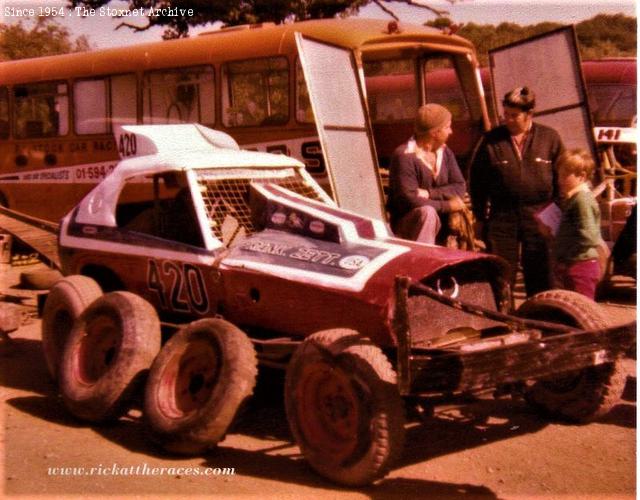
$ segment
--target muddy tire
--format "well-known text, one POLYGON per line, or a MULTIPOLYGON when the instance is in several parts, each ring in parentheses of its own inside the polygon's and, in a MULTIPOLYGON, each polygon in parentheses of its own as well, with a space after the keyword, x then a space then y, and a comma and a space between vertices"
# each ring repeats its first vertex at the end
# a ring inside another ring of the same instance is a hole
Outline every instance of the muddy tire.
POLYGON ((102 291, 100 287, 93 279, 79 275, 74 275, 62 279, 55 284, 48 295, 44 307, 42 318, 42 346, 47 367, 50 374, 55 381, 58 377, 58 368, 66 341, 75 321, 90 304, 102 295, 102 291))
MULTIPOLYGON (((617 361, 583 369, 560 377, 537 381, 525 394, 525 398, 529 404, 543 413, 553 417, 573 422, 586 422, 603 416, 619 402, 626 382, 626 374, 617 361)), ((529 299, 518 309, 517 314, 522 317, 552 321, 584 329, 595 329, 606 328, 608 324, 605 314, 599 305, 586 297, 575 292, 563 290, 553 290, 540 293, 529 299)))
POLYGON ((62 274, 58 270, 52 269, 44 269, 42 270, 24 272, 20 273, 20 287, 22 288, 34 290, 50 290, 57 282, 63 278, 62 274))
POLYGON ((287 417, 292 433, 311 467, 324 477, 341 484, 352 486, 366 485, 385 475, 402 452, 404 439, 404 417, 403 404, 397 388, 395 372, 383 352, 368 340, 353 330, 337 329, 319 332, 308 337, 296 351, 287 370, 285 384, 285 403, 287 417))
POLYGON ((257 374, 257 363, 255 351, 250 340, 240 329, 222 319, 203 319, 191 323, 177 332, 164 346, 152 366, 146 386, 144 411, 151 438, 169 452, 184 455, 193 455, 201 453, 214 446, 223 439, 239 409, 252 394, 257 374))
POLYGON ((160 324, 155 309, 141 297, 128 292, 114 292, 104 295, 92 303, 75 322, 65 346, 59 372, 61 393, 66 406, 75 416, 88 421, 100 421, 116 418, 125 412, 132 397, 143 384, 149 368, 160 349, 160 324))

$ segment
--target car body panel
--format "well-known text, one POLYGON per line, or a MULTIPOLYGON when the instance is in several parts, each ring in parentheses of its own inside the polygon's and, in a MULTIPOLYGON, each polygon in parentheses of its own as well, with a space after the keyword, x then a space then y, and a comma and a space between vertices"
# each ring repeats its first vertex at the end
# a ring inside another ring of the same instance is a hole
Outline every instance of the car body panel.
MULTIPOLYGON (((200 147, 199 151, 183 154, 184 144, 172 150, 165 145, 161 153, 150 144, 142 149, 146 155, 126 159, 71 212, 62 221, 60 235, 61 255, 65 274, 80 274, 98 270, 110 273, 115 283, 149 300, 162 315, 183 321, 220 314, 242 327, 277 331, 286 335, 305 336, 325 328, 349 327, 363 332, 380 345, 390 346, 396 343, 391 323, 395 277, 401 275, 416 281, 424 281, 449 269, 472 263, 499 297, 507 267, 498 257, 395 239, 384 223, 338 208, 324 196, 320 187, 305 173, 303 164, 283 156, 233 150, 201 142, 202 132, 194 127, 190 132, 182 128, 180 132, 194 134, 200 147), (118 221, 118 197, 128 181, 177 173, 182 174, 200 229, 206 233, 202 244, 198 246, 120 227, 118 221), (229 245, 217 237, 232 218, 227 214, 220 224, 207 199, 216 188, 230 177, 243 182, 230 199, 235 205, 227 210, 244 232, 229 245), (314 196, 304 196, 262 178, 264 171, 270 176, 298 176, 314 196)), ((139 127, 123 127, 123 133, 143 135, 138 141, 166 141, 166 129, 156 135, 153 126, 139 127)), ((490 306, 497 309, 499 300, 495 298, 490 306)))

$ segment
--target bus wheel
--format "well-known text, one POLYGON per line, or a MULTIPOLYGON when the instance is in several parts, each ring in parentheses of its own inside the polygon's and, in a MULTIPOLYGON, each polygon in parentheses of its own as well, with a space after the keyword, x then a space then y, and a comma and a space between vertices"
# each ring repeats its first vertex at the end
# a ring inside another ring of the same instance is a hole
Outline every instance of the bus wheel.
MULTIPOLYGON (((525 398, 533 407, 550 416, 574 422, 586 422, 605 415, 620 400, 626 381, 626 374, 620 365, 620 361, 585 368, 559 377, 537 381, 525 394, 525 398)), ((516 313, 520 316, 531 319, 541 319, 586 329, 599 329, 608 327, 607 319, 599 305, 583 295, 568 290, 553 290, 537 294, 522 304, 516 313)))
POLYGON ((59 371, 61 393, 68 409, 79 418, 91 421, 101 421, 117 417, 127 410, 126 404, 143 382, 149 368, 160 349, 161 336, 159 319, 154 308, 142 298, 129 292, 113 292, 104 295, 95 301, 82 313, 73 326, 65 347, 59 371))
POLYGON ((285 385, 285 408, 290 428, 306 459, 317 472, 331 480, 349 486, 365 485, 385 475, 401 453, 404 439, 404 419, 403 406, 396 384, 396 374, 383 352, 368 340, 352 330, 337 329, 318 332, 308 337, 296 351, 287 369, 285 385))
POLYGON ((257 368, 256 353, 250 340, 240 329, 222 319, 202 319, 191 323, 178 331, 164 346, 152 366, 146 386, 144 411, 149 427, 151 438, 169 452, 184 455, 198 454, 214 446, 223 439, 239 408, 251 395, 256 382, 257 368))
POLYGON ((90 278, 79 275, 74 275, 59 280, 50 291, 45 302, 42 319, 42 346, 47 367, 52 378, 56 381, 58 373, 58 368, 66 341, 75 321, 80 315, 91 303, 102 295, 102 291, 97 283, 90 278))

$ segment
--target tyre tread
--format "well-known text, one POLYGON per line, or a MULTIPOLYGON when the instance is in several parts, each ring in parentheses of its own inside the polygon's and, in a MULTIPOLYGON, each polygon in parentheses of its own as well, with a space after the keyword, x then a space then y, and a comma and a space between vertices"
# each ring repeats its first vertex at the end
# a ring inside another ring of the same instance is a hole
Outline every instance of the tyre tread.
POLYGON ((120 291, 106 294, 95 301, 85 310, 76 322, 71 332, 65 348, 60 369, 60 388, 65 405, 77 417, 84 420, 99 422, 117 418, 126 412, 133 397, 143 383, 150 365, 160 349, 160 324, 156 311, 150 303, 133 293, 120 291), (79 362, 77 358, 80 354, 79 346, 86 334, 85 327, 95 314, 104 314, 105 311, 118 317, 123 329, 121 342, 114 363, 98 380, 87 383, 77 378, 74 367, 79 362))
POLYGON ((384 476, 401 456, 404 444, 404 408, 397 389, 397 376, 390 362, 383 352, 367 338, 355 331, 346 329, 334 329, 317 332, 308 337, 294 354, 287 372, 285 384, 285 398, 287 414, 291 429, 300 447, 314 469, 324 476, 339 483, 351 486, 359 486, 368 484, 384 476), (304 362, 305 358, 316 350, 329 352, 333 356, 347 354, 358 359, 373 372, 380 382, 376 387, 379 400, 377 405, 385 411, 376 417, 375 433, 369 446, 371 452, 365 455, 365 459, 348 469, 342 469, 313 462, 313 458, 306 453, 304 439, 298 428, 297 419, 293 408, 294 388, 297 366, 304 362))
MULTIPOLYGON (((609 412, 619 401, 626 382, 626 374, 619 361, 603 365, 590 367, 583 370, 583 380, 574 394, 569 394, 570 398, 555 397, 552 391, 548 391, 542 382, 538 382, 525 394, 525 398, 532 406, 549 415, 574 422, 587 422, 601 417, 609 412)), ((559 310, 573 318, 579 328, 590 329, 601 329, 609 326, 609 321, 599 305, 583 295, 567 290, 550 290, 538 294, 528 300, 518 310, 519 315, 527 317, 542 311, 552 309, 559 310)))
POLYGON ((239 408, 253 393, 257 376, 257 357, 253 345, 246 334, 229 322, 219 319, 204 319, 192 322, 169 339, 152 365, 145 392, 145 417, 151 439, 159 444, 167 451, 181 455, 196 455, 213 447, 223 440, 235 417, 239 408), (218 390, 222 395, 209 402, 208 406, 185 418, 172 418, 164 414, 160 408, 159 391, 166 363, 171 362, 173 356, 187 345, 191 337, 204 329, 210 328, 217 342, 224 344, 221 349, 226 357, 223 361, 226 372, 226 379, 218 390))
MULTIPOLYGON (((91 303, 102 295, 102 290, 96 281, 88 277, 80 275, 70 275, 58 281, 52 288, 46 300, 42 316, 42 344, 46 365, 52 378, 57 381, 59 365, 62 355, 62 350, 58 348, 58 334, 55 323, 56 317, 62 308, 66 309, 72 321, 76 320, 91 303)), ((64 336, 66 340, 70 332, 70 329, 64 336)))

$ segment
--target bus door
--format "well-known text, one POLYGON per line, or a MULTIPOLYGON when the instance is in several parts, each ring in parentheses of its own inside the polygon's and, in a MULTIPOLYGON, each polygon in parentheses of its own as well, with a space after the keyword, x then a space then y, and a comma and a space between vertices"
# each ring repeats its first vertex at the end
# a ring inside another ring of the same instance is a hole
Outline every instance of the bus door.
POLYGON ((516 87, 527 86, 534 90, 536 98, 535 118, 537 122, 550 126, 558 131, 566 148, 584 148, 597 158, 593 129, 586 91, 580 64, 575 32, 571 25, 553 31, 490 50, 489 55, 493 88, 494 104, 498 110, 498 102, 507 92, 516 87))
POLYGON ((359 70, 354 53, 350 50, 312 40, 295 33, 300 60, 307 86, 318 133, 334 199, 341 207, 382 221, 386 220, 383 196, 371 128, 365 109, 365 96, 359 70))

